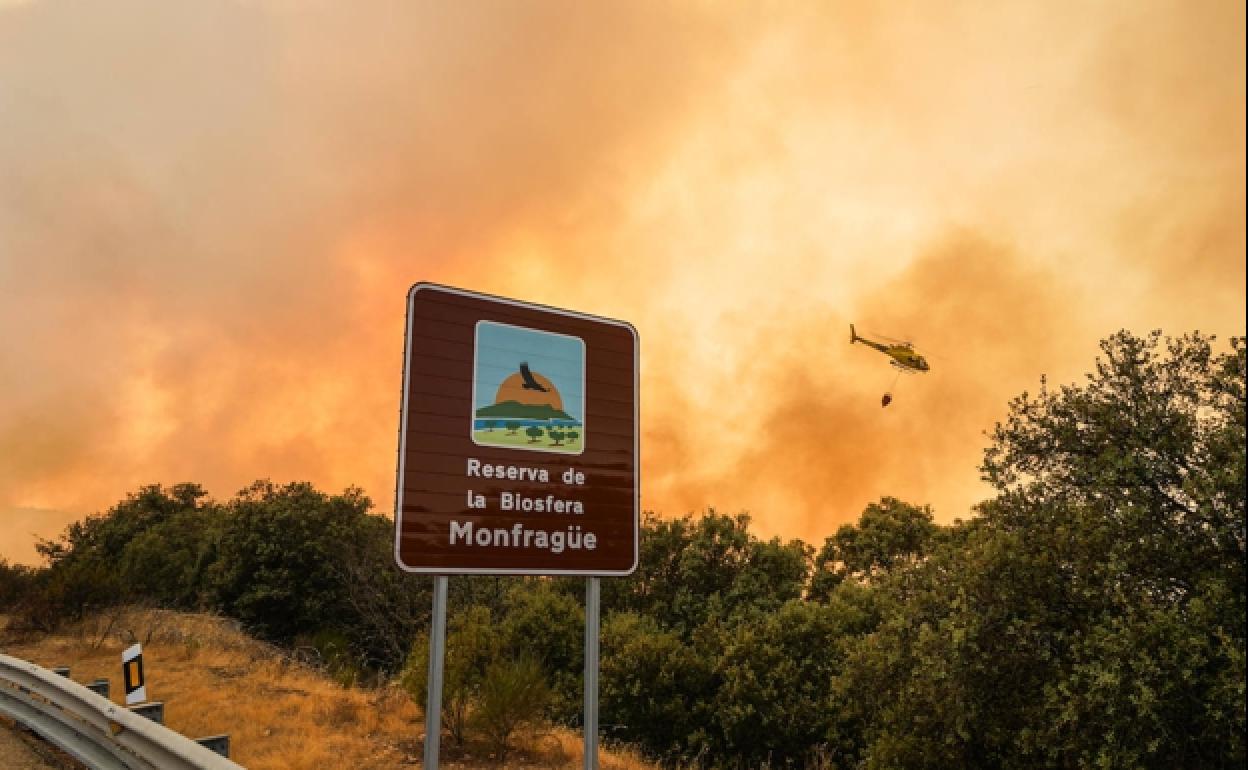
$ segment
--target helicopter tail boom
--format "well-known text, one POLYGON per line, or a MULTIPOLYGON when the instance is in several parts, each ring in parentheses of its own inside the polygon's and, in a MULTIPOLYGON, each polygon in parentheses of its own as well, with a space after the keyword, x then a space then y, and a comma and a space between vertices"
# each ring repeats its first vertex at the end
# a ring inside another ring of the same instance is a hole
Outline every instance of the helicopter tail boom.
POLYGON ((850 324, 851 332, 851 345, 855 342, 860 342, 865 345, 885 353, 888 353, 888 348, 884 345, 861 336, 857 335, 853 323, 850 324))

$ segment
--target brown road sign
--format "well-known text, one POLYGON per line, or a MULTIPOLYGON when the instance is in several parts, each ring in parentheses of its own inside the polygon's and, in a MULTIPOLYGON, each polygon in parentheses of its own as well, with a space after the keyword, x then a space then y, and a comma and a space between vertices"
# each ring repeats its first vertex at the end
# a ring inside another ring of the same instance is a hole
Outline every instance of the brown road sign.
POLYGON ((396 493, 396 562, 406 571, 448 574, 626 575, 637 566, 639 505, 638 338, 634 327, 624 322, 420 282, 409 290, 396 493))

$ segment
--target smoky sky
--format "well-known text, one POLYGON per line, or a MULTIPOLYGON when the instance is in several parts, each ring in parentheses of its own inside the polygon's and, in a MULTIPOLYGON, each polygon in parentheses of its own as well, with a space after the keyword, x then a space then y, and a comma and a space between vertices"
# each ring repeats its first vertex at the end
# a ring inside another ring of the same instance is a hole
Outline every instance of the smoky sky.
POLYGON ((32 542, 148 483, 200 482, 221 499, 257 478, 365 488, 382 512, 392 508, 405 295, 411 282, 433 281, 632 321, 642 335, 642 506, 673 516, 707 507, 751 513, 763 534, 819 540, 884 494, 928 504, 947 522, 987 495, 976 470, 989 431, 1012 397, 1040 380, 1074 381, 1091 366, 1097 340, 1119 329, 1244 333, 1244 8, 1238 3, 827 4, 718 7, 712 4, 131 2, 0 2, 0 557, 30 562, 32 542), (848 326, 913 341, 932 361, 931 373, 897 378, 878 353, 849 344, 848 326))

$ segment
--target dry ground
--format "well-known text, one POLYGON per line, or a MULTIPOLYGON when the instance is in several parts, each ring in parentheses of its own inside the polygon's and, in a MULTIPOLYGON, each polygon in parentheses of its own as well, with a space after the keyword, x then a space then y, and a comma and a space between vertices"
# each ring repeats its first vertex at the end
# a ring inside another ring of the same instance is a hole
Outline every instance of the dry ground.
MULTIPOLYGON (((136 641, 143 643, 145 678, 150 699, 165 702, 165 725, 191 738, 229 733, 232 760, 252 770, 380 770, 421 765, 423 730, 421 710, 398 687, 343 688, 316 668, 242 634, 230 621, 215 617, 150 610, 129 610, 97 616, 60 635, 20 636, 0 630, 0 651, 47 667, 70 666, 73 680, 84 683, 100 678, 110 679, 113 701, 123 702, 120 651, 136 641)), ((517 749, 501 764, 481 745, 455 750, 444 737, 440 765, 449 768, 535 768, 539 770, 574 770, 583 766, 581 735, 559 728, 519 737, 517 749)), ((599 757, 602 770, 656 770, 633 753, 604 750, 599 757)))
POLYGON ((0 715, 0 768, 7 770, 85 770, 84 766, 71 757, 6 717, 0 715))

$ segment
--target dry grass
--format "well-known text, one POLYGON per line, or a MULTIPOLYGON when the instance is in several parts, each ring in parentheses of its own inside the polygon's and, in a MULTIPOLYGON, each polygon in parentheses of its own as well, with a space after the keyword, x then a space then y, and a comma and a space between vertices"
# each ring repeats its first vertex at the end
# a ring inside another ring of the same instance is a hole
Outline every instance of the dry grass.
MULTIPOLYGON (((150 699, 165 702, 165 724, 190 738, 229 733, 232 759, 251 770, 378 770, 421 765, 423 726, 421 711, 400 688, 390 687, 367 689, 342 687, 311 666, 241 633, 231 622, 217 617, 150 610, 128 610, 95 617, 59 635, 21 638, 0 631, 0 650, 47 667, 69 665, 73 679, 80 682, 109 678, 114 702, 123 702, 120 651, 136 641, 143 642, 145 678, 150 699)), ((482 745, 456 748, 445 738, 441 748, 441 766, 461 769, 519 767, 558 770, 575 770, 583 765, 582 739, 578 733, 556 728, 521 738, 519 750, 509 752, 505 764, 497 762, 482 745)), ((603 750, 599 756, 602 770, 657 770, 633 752, 603 750)))

